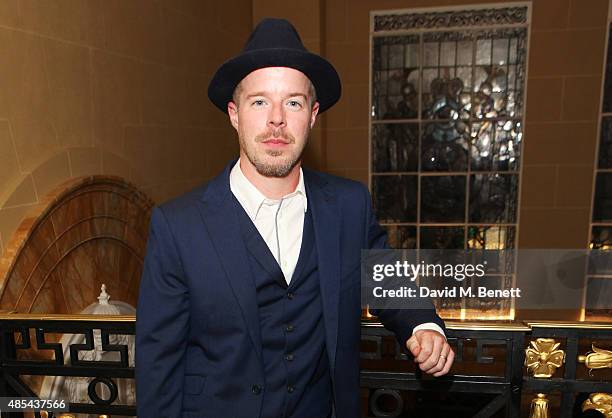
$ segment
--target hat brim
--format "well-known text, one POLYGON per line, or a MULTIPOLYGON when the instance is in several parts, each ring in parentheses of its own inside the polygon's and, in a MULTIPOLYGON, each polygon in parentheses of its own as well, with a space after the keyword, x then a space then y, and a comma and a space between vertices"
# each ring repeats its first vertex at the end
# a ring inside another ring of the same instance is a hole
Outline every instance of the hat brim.
POLYGON ((315 54, 309 52, 286 48, 268 48, 245 52, 227 61, 217 70, 208 87, 208 95, 211 101, 221 110, 227 113, 227 105, 231 100, 235 88, 242 79, 255 70, 268 67, 286 67, 295 69, 305 74, 314 85, 319 103, 319 114, 328 109, 338 101, 341 95, 341 85, 339 76, 333 66, 325 59, 315 54))

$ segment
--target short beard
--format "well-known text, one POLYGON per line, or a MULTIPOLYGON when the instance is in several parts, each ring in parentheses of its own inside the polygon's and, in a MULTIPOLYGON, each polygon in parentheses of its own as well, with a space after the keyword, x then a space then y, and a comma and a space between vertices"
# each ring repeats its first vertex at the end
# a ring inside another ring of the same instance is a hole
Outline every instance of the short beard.
MULTIPOLYGON (((291 171, 295 167, 299 160, 299 158, 293 161, 288 161, 285 163, 280 165, 276 165, 268 164, 264 162, 260 161, 256 158, 252 158, 247 153, 247 156, 256 169, 259 174, 263 176, 268 177, 282 178, 287 176, 291 171)), ((271 151, 267 154, 273 156, 280 155, 280 153, 276 151, 271 151)))
MULTIPOLYGON (((239 138, 240 141, 245 154, 258 173, 263 176, 267 177, 282 178, 287 176, 298 163, 300 161, 306 142, 304 143, 304 147, 297 153, 295 157, 279 165, 271 164, 260 160, 254 152, 250 152, 243 138, 239 138)), ((267 150, 266 152, 268 156, 277 157, 283 155, 282 151, 267 150)), ((255 139, 256 143, 262 142, 271 137, 268 133, 264 135, 258 135, 255 139)), ((280 137, 287 140, 291 143, 295 143, 295 139, 291 136, 288 137, 283 135, 275 134, 274 137, 280 137)))

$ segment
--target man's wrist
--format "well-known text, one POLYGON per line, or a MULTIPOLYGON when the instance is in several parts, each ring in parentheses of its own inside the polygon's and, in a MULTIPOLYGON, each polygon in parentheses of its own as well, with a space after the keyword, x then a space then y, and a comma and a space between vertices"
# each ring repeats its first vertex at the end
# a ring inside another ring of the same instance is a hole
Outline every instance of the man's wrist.
POLYGON ((437 324, 432 322, 427 322, 429 323, 423 323, 414 327, 412 333, 413 336, 416 331, 423 330, 431 330, 439 332, 442 335, 446 338, 446 336, 442 328, 437 324))

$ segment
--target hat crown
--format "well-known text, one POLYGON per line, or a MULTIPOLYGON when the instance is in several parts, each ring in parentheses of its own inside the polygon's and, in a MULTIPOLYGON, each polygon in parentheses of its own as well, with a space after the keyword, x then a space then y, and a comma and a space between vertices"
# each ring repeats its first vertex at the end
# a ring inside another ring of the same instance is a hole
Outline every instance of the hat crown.
POLYGON ((255 28, 248 39, 243 49, 243 52, 275 48, 295 49, 305 51, 306 50, 296 29, 290 22, 284 19, 269 18, 265 18, 255 28))

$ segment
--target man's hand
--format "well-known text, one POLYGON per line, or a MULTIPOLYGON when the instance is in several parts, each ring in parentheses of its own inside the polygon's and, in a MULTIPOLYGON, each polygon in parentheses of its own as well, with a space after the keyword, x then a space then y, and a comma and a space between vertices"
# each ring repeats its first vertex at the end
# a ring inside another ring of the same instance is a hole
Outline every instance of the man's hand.
POLYGON ((446 374, 452 366, 455 354, 443 335, 436 331, 432 330, 417 330, 406 342, 406 346, 413 355, 417 364, 421 370, 436 377, 446 374))

